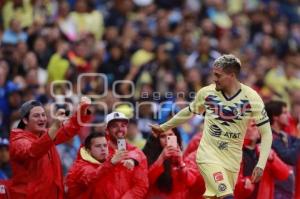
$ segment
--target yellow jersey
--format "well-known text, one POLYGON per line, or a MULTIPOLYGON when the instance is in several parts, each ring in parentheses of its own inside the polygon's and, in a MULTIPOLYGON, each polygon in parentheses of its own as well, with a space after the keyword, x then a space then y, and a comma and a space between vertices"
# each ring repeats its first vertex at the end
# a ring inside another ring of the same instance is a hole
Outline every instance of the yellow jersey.
POLYGON ((205 163, 209 163, 218 164, 227 169, 234 172, 239 172, 240 164, 242 157, 242 150, 243 142, 249 120, 254 119, 258 127, 270 121, 264 108, 264 103, 255 90, 241 83, 241 88, 234 96, 227 98, 222 91, 217 91, 215 88, 215 84, 212 84, 199 90, 193 102, 189 106, 190 111, 196 114, 201 114, 205 111, 204 129, 202 138, 198 148, 196 160, 198 164, 205 163))

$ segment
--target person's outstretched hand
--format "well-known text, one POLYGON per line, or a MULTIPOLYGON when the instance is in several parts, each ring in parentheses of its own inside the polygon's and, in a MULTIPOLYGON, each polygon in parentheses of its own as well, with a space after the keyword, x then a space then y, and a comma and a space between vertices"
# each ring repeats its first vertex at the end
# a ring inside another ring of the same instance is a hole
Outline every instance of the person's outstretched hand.
POLYGON ((164 132, 160 126, 156 124, 149 124, 149 125, 151 128, 154 136, 157 137, 162 133, 164 132))

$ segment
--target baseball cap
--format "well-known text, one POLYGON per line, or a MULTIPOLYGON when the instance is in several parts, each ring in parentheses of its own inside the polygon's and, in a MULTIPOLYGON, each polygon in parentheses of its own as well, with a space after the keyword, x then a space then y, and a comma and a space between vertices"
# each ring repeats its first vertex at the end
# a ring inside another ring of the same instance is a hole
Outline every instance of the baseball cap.
POLYGON ((42 106, 42 105, 39 101, 33 100, 29 100, 31 101, 28 101, 22 104, 22 105, 19 110, 20 115, 20 119, 21 119, 18 125, 18 128, 22 128, 22 130, 25 126, 24 122, 21 120, 28 114, 29 114, 31 109, 37 106, 42 106))
POLYGON ((113 112, 111 113, 106 116, 105 121, 106 125, 108 125, 111 121, 118 120, 124 120, 128 122, 128 118, 125 116, 126 115, 120 112, 113 112))

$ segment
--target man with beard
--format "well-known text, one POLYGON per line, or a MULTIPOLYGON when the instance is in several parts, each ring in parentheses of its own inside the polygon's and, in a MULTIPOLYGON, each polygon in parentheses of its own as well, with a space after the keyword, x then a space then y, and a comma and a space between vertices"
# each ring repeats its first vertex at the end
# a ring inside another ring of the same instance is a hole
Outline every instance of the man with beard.
POLYGON ((143 199, 147 193, 149 185, 148 178, 148 173, 147 162, 146 158, 144 154, 141 150, 125 141, 125 138, 127 134, 128 126, 128 119, 123 113, 117 112, 112 112, 106 116, 105 123, 106 121, 106 135, 108 139, 108 144, 109 156, 113 157, 109 161, 113 166, 113 170, 106 175, 102 176, 96 184, 97 190, 96 188, 93 195, 95 198, 112 199, 120 198, 127 199, 135 198, 136 199, 143 199), (115 161, 114 156, 120 156, 121 161, 115 161))

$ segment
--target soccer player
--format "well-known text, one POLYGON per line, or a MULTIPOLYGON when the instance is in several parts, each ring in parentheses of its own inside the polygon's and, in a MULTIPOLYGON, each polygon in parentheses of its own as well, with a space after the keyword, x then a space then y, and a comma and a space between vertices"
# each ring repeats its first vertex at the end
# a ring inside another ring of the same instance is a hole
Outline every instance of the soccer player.
POLYGON ((214 60, 213 71, 213 79, 215 83, 205 87, 199 90, 193 102, 187 107, 183 109, 167 122, 161 125, 150 125, 153 131, 157 135, 161 133, 177 126, 185 122, 195 114, 201 114, 205 113, 204 129, 203 136, 199 145, 197 152, 196 162, 205 181, 206 191, 203 195, 208 198, 222 198, 229 199, 233 198, 233 190, 236 182, 242 156, 242 149, 243 141, 247 126, 252 117, 255 121, 261 135, 261 151, 259 160, 252 174, 252 182, 255 183, 259 181, 262 175, 270 150, 272 142, 272 135, 268 117, 265 111, 263 102, 257 93, 249 87, 239 82, 238 78, 241 67, 241 63, 239 59, 232 55, 224 55, 214 60))

